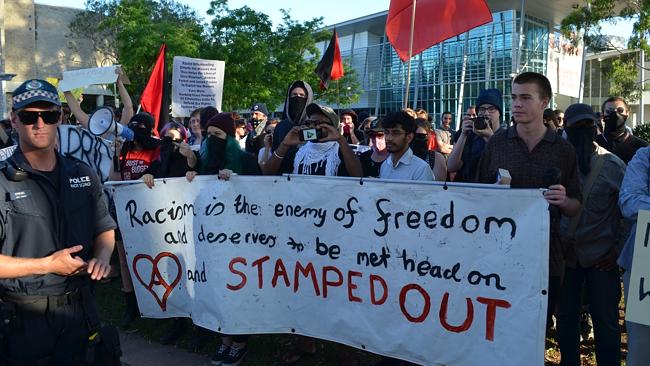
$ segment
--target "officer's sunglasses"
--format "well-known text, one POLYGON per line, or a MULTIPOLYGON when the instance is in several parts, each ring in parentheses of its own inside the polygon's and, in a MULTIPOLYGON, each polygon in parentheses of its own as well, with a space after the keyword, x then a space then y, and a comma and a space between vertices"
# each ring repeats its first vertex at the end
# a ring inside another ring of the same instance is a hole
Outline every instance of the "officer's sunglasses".
POLYGON ((22 124, 27 125, 32 125, 37 122, 39 117, 43 118, 44 123, 50 125, 58 123, 60 119, 61 114, 61 110, 49 111, 26 111, 22 110, 17 112, 17 114, 22 124))

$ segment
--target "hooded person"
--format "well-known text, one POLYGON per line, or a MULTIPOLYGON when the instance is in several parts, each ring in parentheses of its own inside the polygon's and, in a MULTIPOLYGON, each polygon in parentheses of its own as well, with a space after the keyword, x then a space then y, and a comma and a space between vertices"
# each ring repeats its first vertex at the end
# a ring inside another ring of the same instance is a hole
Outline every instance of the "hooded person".
POLYGON ((152 135, 154 120, 151 114, 144 112, 139 112, 130 119, 128 126, 134 133, 134 140, 125 143, 120 154, 120 171, 122 180, 133 180, 140 179, 141 177, 153 162, 159 158, 161 141, 152 135))
POLYGON ((626 122, 629 115, 629 106, 623 98, 619 97, 610 97, 603 103, 601 108, 604 124, 604 132, 598 136, 596 142, 600 145, 616 155, 627 164, 632 158, 638 149, 642 147, 648 146, 648 142, 633 135, 626 129, 626 122))
POLYGON ((287 134, 274 152, 272 157, 265 165, 265 174, 271 175, 281 173, 287 173, 311 175, 338 176, 362 176, 363 171, 360 162, 348 144, 344 136, 339 133, 339 119, 335 112, 329 107, 311 103, 306 108, 307 118, 298 126, 293 127, 287 134), (272 165, 271 169, 267 168, 272 165))
POLYGON ((295 126, 299 124, 306 114, 306 106, 313 102, 313 92, 311 86, 305 81, 297 80, 292 83, 288 89, 284 105, 283 119, 275 128, 273 136, 273 150, 275 151, 288 132, 295 126))
POLYGON ((237 174, 246 175, 255 175, 260 173, 256 158, 250 154, 241 150, 239 143, 235 137, 235 121, 232 113, 217 113, 206 124, 206 136, 204 144, 204 148, 200 149, 198 163, 194 170, 202 175, 218 174, 222 170, 227 169, 237 174))
POLYGON ((358 114, 351 109, 347 109, 340 112, 341 118, 341 125, 340 129, 342 133, 350 144, 359 144, 360 141, 363 141, 363 134, 357 129, 358 123, 358 114))

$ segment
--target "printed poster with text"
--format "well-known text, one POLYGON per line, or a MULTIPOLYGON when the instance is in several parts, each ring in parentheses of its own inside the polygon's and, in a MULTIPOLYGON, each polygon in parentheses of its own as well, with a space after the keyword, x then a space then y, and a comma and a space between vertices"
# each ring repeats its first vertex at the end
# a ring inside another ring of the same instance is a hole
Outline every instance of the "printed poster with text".
POLYGON ((199 176, 190 184, 183 178, 157 180, 153 190, 140 183, 115 185, 116 208, 141 313, 151 318, 190 317, 195 324, 226 334, 295 333, 333 341, 420 364, 441 365, 543 365, 547 291, 549 224, 547 204, 538 190, 507 190, 487 185, 478 187, 424 183, 301 176, 279 177, 232 177, 230 181, 218 181, 215 176, 199 176))
POLYGON ((637 227, 635 239, 634 253, 626 302, 626 320, 629 321, 650 326, 650 265, 650 250, 649 246, 650 236, 650 211, 646 210, 640 210, 637 217, 637 227))
POLYGON ((210 106, 222 111, 222 103, 224 79, 225 65, 224 61, 211 60, 192 58, 180 56, 175 56, 173 60, 172 87, 172 116, 177 117, 189 117, 193 110, 210 106))

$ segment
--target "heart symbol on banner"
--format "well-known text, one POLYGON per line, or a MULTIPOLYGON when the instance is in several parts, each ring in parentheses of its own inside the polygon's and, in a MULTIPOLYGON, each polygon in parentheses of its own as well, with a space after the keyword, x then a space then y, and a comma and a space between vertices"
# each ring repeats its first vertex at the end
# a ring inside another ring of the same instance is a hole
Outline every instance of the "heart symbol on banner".
POLYGON ((181 264, 177 256, 169 252, 161 252, 154 258, 146 254, 139 254, 134 257, 133 262, 133 271, 139 281, 153 296, 159 305, 162 311, 166 311, 166 303, 168 298, 175 287, 181 279, 182 271, 181 264), (158 268, 158 264, 161 259, 166 257, 171 259, 177 264, 177 274, 170 285, 162 276, 158 268), (152 265, 151 277, 148 283, 142 280, 137 268, 137 262, 144 259, 152 265), (165 291, 161 300, 154 290, 154 286, 159 285, 164 287, 165 291))

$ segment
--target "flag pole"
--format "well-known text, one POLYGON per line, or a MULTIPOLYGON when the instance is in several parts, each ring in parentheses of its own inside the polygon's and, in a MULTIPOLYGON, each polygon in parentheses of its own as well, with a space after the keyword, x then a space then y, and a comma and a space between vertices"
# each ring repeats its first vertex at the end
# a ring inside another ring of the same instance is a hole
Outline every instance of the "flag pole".
POLYGON ((405 99, 404 98, 403 108, 407 108, 408 106, 409 95, 410 87, 411 65, 411 61, 413 49, 413 43, 415 22, 416 8, 416 4, 417 0, 413 0, 412 9, 411 26, 410 31, 408 61, 406 84, 405 99))

